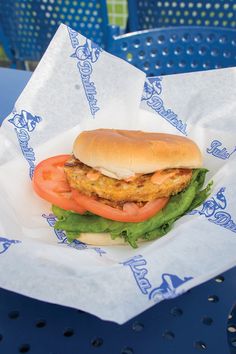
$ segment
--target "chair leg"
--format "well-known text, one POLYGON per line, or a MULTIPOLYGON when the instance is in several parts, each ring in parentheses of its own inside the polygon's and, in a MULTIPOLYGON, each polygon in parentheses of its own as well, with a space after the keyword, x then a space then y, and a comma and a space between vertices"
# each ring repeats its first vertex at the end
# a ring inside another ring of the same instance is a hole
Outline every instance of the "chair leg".
POLYGON ((10 68, 15 69, 16 69, 16 62, 14 61, 12 61, 10 67, 10 68))
POLYGON ((16 62, 16 65, 17 69, 23 70, 27 70, 27 69, 25 61, 19 60, 16 62))

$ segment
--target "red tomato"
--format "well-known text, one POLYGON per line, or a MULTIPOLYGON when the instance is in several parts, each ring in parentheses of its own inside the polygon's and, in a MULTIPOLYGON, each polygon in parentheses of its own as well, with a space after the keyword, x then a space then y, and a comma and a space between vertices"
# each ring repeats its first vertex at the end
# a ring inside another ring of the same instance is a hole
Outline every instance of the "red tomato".
POLYGON ((70 210, 78 213, 83 214, 86 210, 75 202, 75 201, 72 197, 71 189, 67 181, 65 173, 63 168, 64 164, 68 159, 71 155, 60 155, 58 156, 52 157, 42 161, 36 167, 34 172, 33 181, 33 186, 34 190, 40 197, 57 206, 65 210, 70 210))
POLYGON ((109 219, 124 222, 141 222, 146 220, 153 216, 163 208, 168 202, 169 198, 160 198, 150 202, 146 202, 145 206, 139 208, 135 203, 125 203, 123 210, 117 209, 97 201, 91 197, 85 195, 81 193, 75 189, 72 189, 72 196, 77 203, 82 206, 87 210, 95 214, 103 217, 109 219))

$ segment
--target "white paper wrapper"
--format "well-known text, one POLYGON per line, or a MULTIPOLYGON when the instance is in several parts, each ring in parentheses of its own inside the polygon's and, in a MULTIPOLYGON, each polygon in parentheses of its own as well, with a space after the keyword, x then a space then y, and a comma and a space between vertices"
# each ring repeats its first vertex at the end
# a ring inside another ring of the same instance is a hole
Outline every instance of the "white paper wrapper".
POLYGON ((0 205, 1 211, 0 234, 0 286, 35 298, 84 310, 103 319, 123 323, 161 300, 174 297, 226 270, 236 264, 236 230, 235 187, 236 153, 235 143, 236 121, 236 68, 152 78, 144 84, 145 75, 127 63, 101 50, 84 37, 62 25, 59 29, 35 72, 16 103, 14 111, 5 120, 0 132, 0 205), (188 136, 197 142, 204 154, 204 166, 209 169, 208 180, 214 179, 213 192, 206 202, 195 211, 177 221, 170 233, 158 240, 140 245, 138 249, 132 249, 128 246, 108 247, 93 247, 77 242, 69 244, 62 232, 54 232, 53 226, 55 219, 50 210, 50 205, 39 198, 32 191, 31 179, 35 165, 42 160, 53 155, 71 153, 73 140, 81 130, 102 127, 166 132, 188 136))

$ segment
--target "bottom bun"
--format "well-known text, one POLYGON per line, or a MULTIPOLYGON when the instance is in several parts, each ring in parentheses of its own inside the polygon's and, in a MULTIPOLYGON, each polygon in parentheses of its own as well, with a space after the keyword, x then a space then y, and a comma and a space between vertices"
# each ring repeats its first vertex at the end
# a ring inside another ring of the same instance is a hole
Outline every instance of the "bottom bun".
MULTIPOLYGON (((128 246, 130 245, 126 242, 125 242, 124 238, 120 237, 116 237, 115 239, 112 239, 110 234, 108 233, 81 233, 79 237, 77 239, 82 242, 90 245, 99 246, 112 246, 119 245, 128 246)), ((140 242, 145 242, 145 240, 140 240, 140 242)))

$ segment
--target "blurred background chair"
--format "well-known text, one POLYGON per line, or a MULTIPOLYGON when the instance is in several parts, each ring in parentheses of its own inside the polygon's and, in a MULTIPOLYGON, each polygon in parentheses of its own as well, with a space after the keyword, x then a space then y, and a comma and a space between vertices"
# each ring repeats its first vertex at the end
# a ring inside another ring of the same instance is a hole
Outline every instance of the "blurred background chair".
POLYGON ((5 52, 13 64, 24 68, 24 61, 38 61, 42 56, 59 25, 62 22, 76 30, 91 39, 106 49, 109 28, 108 27, 108 20, 106 0, 35 0, 0 0, 0 41, 3 45, 5 52))
POLYGON ((199 1, 194 0, 190 1, 186 0, 128 0, 129 18, 128 27, 129 31, 135 31, 139 30, 173 26, 203 26, 236 28, 236 4, 235 0, 197 0, 199 1))
POLYGON ((147 76, 154 76, 188 72, 236 66, 236 30, 228 29, 204 27, 183 27, 179 27, 165 28, 135 32, 119 36, 114 36, 110 39, 108 49, 109 52, 129 62, 138 68, 146 72, 147 76))

